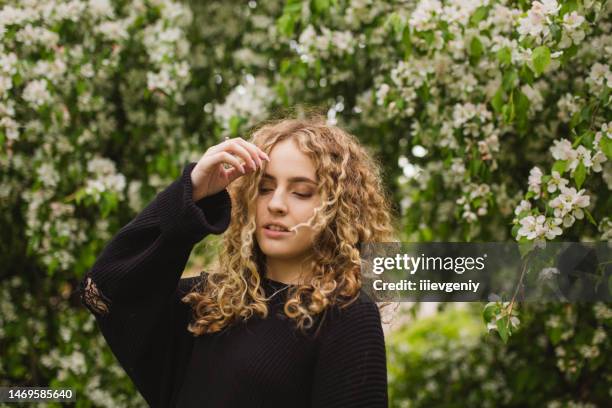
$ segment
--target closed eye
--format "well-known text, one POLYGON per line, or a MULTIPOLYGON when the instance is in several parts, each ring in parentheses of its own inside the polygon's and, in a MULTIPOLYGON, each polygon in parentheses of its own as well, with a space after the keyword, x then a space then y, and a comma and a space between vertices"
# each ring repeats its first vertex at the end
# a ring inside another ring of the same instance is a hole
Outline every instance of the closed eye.
MULTIPOLYGON (((313 195, 311 194, 305 194, 294 192, 294 194, 300 197, 305 198, 309 198, 313 195)), ((269 192, 272 189, 262 188, 260 186, 259 191, 262 194, 269 192)))

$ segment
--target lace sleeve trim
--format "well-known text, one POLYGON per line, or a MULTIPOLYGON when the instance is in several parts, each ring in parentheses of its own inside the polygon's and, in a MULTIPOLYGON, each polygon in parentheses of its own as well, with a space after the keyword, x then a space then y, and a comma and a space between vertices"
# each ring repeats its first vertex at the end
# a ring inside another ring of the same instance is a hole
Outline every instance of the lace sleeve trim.
POLYGON ((108 314, 110 310, 111 303, 110 299, 105 296, 101 291, 99 291, 94 281, 88 276, 82 284, 80 293, 81 295, 81 300, 87 305, 88 305, 93 312, 101 316, 104 316, 108 314))

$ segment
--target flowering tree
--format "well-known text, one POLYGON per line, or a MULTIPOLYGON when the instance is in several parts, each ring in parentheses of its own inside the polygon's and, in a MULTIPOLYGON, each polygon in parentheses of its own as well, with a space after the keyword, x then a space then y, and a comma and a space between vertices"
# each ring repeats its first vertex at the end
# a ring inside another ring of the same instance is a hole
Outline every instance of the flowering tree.
POLYGON ((196 141, 182 138, 185 119, 179 112, 185 100, 184 89, 190 80, 189 49, 185 31, 193 18, 190 9, 172 1, 146 2, 92 0, 88 1, 14 1, 0 8, 0 147, 0 202, 3 231, 2 268, 0 342, 2 352, 0 376, 15 384, 44 384, 73 387, 78 395, 87 395, 90 401, 102 406, 128 406, 134 395, 110 353, 106 350, 90 316, 75 312, 76 300, 72 292, 79 277, 92 263, 105 241, 162 186, 177 174, 176 163, 185 160, 196 141), (102 390, 110 388, 121 392, 114 394, 102 390))
MULTIPOLYGON (((94 332, 93 317, 78 308, 72 289, 113 233, 177 175, 185 161, 195 160, 222 135, 243 135, 249 127, 282 108, 303 104, 325 107, 329 122, 345 125, 370 147, 384 165, 388 184, 398 203, 404 241, 461 240, 537 242, 557 239, 607 242, 612 236, 610 189, 612 185, 610 90, 611 21, 609 1, 454 1, 288 0, 283 3, 249 1, 243 8, 221 2, 178 2, 166 0, 24 0, 7 2, 0 10, 0 200, 3 238, 0 279, 0 374, 12 383, 50 383, 55 386, 72 386, 98 406, 130 406, 143 402, 125 397, 134 393, 94 332)), ((499 346, 499 352, 523 353, 521 333, 540 333, 552 348, 558 336, 544 324, 551 319, 573 329, 563 350, 569 361, 578 360, 594 335, 587 330, 609 330, 610 318, 589 320, 590 324, 576 325, 561 308, 519 309, 514 302, 497 302, 484 308, 487 321, 506 341, 514 331, 518 340, 499 346)), ((588 363, 567 381, 585 381, 597 371, 588 363)), ((573 314, 589 316, 592 307, 576 305, 573 314)))

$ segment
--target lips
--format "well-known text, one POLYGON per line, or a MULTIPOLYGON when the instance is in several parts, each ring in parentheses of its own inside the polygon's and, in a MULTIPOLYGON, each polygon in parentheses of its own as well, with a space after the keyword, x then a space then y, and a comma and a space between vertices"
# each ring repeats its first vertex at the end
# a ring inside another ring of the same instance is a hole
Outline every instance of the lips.
POLYGON ((286 225, 279 222, 271 222, 264 224, 262 229, 263 235, 270 239, 283 239, 291 237, 293 234, 286 225))
POLYGON ((273 231, 281 231, 288 232, 288 227, 285 225, 281 223, 275 222, 271 223, 269 223, 264 225, 264 228, 273 231), (272 227, 276 228, 274 229, 270 228, 272 227))

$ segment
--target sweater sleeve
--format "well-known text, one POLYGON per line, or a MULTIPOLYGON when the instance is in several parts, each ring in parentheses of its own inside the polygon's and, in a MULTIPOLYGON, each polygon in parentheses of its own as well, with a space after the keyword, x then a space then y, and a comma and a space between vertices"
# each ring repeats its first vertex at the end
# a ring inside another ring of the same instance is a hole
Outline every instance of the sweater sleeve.
POLYGON ((342 407, 387 408, 388 401, 385 341, 378 308, 374 302, 357 302, 332 315, 327 328, 322 336, 315 368, 312 395, 312 407, 323 408, 342 407))
POLYGON ((94 315, 101 331, 111 350, 150 406, 154 407, 169 406, 182 380, 194 337, 186 330, 191 316, 189 305, 179 301, 200 279, 180 279, 194 245, 209 234, 220 234, 227 229, 231 216, 231 202, 227 189, 194 202, 192 196, 191 172, 196 163, 189 163, 183 170, 182 175, 161 192, 132 220, 111 239, 79 284, 79 294, 82 302, 94 315))

